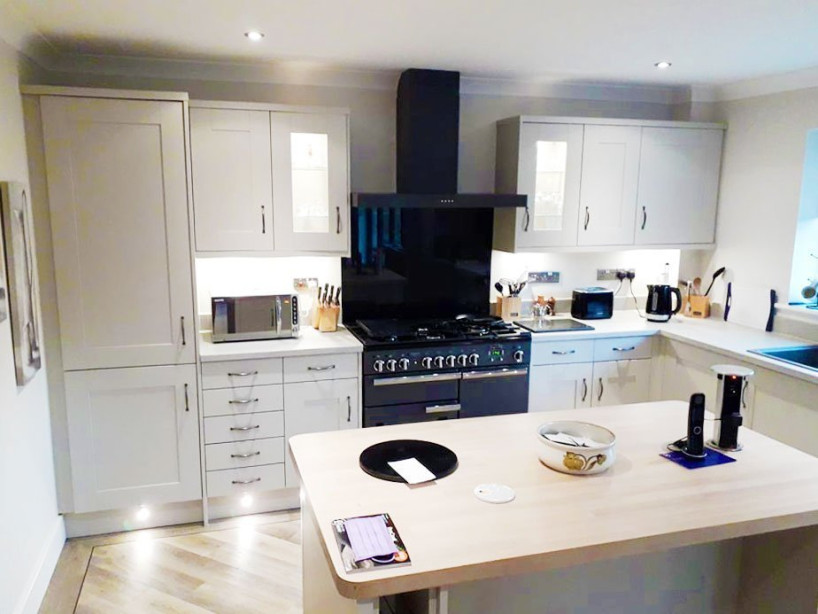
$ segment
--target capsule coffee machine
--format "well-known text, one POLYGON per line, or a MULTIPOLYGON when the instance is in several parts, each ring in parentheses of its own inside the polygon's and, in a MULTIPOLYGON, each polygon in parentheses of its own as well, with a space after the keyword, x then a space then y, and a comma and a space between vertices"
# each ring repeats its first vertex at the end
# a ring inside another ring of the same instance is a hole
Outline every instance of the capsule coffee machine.
POLYGON ((714 365, 710 369, 717 374, 718 384, 715 404, 711 410, 715 413, 713 438, 707 443, 710 447, 726 451, 737 451, 742 448, 738 440, 739 428, 743 421, 741 410, 743 405, 745 389, 749 378, 755 373, 751 370, 745 367, 730 365, 714 365))

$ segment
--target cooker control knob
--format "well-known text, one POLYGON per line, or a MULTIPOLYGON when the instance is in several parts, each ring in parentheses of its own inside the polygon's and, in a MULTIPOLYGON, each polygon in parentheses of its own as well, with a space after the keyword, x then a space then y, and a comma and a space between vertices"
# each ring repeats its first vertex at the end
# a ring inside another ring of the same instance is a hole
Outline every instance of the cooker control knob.
POLYGON ((432 366, 433 361, 431 357, 426 356, 422 358, 421 363, 422 367, 426 369, 430 369, 432 366))
POLYGON ((466 354, 462 354, 457 357, 457 362, 459 366, 465 367, 467 364, 468 360, 468 356, 466 354))
POLYGON ((410 365, 410 361, 406 358, 401 358, 398 363, 401 371, 408 371, 410 365))
POLYGON ((520 363, 523 361, 524 353, 522 350, 516 350, 513 354, 513 358, 515 362, 520 363))
POLYGON ((383 360, 379 359, 374 361, 373 365, 373 369, 377 372, 383 372, 385 364, 383 360))
POLYGON ((456 359, 457 358, 453 355, 448 355, 445 360, 447 368, 448 367, 455 367, 456 359))
POLYGON ((468 358, 469 364, 473 366, 477 366, 479 363, 479 355, 476 353, 472 353, 468 358))
POLYGON ((397 361, 394 359, 390 359, 386 361, 386 369, 391 372, 394 372, 396 369, 397 361))
POLYGON ((434 358, 434 363, 435 367, 439 368, 443 368, 444 364, 444 357, 440 356, 438 356, 434 358))

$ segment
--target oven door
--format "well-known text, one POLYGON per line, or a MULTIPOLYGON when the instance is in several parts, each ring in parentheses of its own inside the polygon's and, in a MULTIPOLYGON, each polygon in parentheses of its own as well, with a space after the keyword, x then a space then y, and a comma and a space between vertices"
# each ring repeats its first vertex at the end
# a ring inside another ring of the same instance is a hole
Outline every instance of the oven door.
POLYGON ((455 419, 459 417, 460 404, 455 402, 437 403, 405 404, 364 408, 363 426, 368 427, 434 421, 455 419))
POLYGON ((461 374, 456 373, 435 373, 413 374, 402 376, 365 376, 364 381, 364 407, 370 407, 388 405, 419 403, 430 403, 440 401, 448 401, 457 402, 459 385, 461 374))
POLYGON ((460 390, 461 418, 518 413, 527 413, 528 403, 529 372, 528 367, 508 367, 499 369, 467 371, 463 373, 460 390))

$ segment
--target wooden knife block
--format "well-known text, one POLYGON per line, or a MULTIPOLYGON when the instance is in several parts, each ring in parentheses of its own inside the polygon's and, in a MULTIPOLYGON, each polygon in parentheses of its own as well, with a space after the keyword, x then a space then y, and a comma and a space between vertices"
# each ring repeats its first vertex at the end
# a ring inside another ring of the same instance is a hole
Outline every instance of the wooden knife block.
POLYGON ((506 297, 498 296, 494 311, 494 315, 501 317, 504 321, 512 321, 512 320, 521 318, 522 301, 520 297, 506 297))
POLYGON ((687 297, 688 305, 684 306, 684 313, 687 317, 704 319, 710 317, 710 300, 708 296, 693 295, 687 297))

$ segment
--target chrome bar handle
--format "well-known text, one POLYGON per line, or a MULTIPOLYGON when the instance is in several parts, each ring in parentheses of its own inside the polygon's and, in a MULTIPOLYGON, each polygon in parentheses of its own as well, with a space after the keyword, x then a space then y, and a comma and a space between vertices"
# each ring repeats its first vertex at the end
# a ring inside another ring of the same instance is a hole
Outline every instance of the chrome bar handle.
POLYGON ((552 350, 552 354, 555 355, 570 355, 576 353, 576 350, 570 349, 572 350, 560 351, 552 350))
POLYGON ((243 372, 228 372, 227 376, 232 377, 245 377, 258 375, 258 371, 256 370, 257 371, 243 372))
POLYGON ((232 458, 243 459, 250 458, 255 456, 259 456, 261 453, 261 451, 256 451, 251 453, 243 454, 231 454, 230 457, 232 458))
POLYGON ((255 426, 239 427, 230 427, 230 431, 235 431, 244 432, 252 430, 259 429, 261 425, 253 425, 255 426))
POLYGON ((601 401, 603 395, 604 389, 603 378, 599 377, 599 384, 600 388, 597 401, 601 401))
POLYGON ((336 368, 336 364, 331 364, 333 365, 319 366, 317 367, 313 366, 308 366, 307 369, 309 371, 325 371, 332 370, 336 368))
POLYGON ((585 206, 585 213, 584 230, 588 231, 587 230, 589 225, 590 217, 589 207, 585 206))
POLYGON ((643 218, 641 228, 641 230, 644 230, 646 226, 647 216, 646 209, 646 205, 642 207, 643 218))
POLYGON ((461 404, 457 403, 458 404, 450 404, 440 405, 426 406, 425 413, 429 414, 449 412, 452 411, 461 411, 461 404))
POLYGON ((185 321, 185 317, 181 315, 180 320, 181 330, 182 346, 186 346, 186 342, 185 321))
POLYGON ((528 205, 526 205, 524 213, 525 215, 524 231, 526 232, 529 230, 530 218, 530 213, 528 205))
POLYGON ((588 386, 586 378, 583 378, 582 381, 583 387, 583 391, 581 401, 585 402, 587 397, 588 391, 588 386))
POLYGON ((336 228, 336 234, 340 234, 341 232, 341 219, 340 206, 336 206, 336 217, 337 221, 336 228))
POLYGON ((377 379, 373 380, 372 384, 377 387, 428 382, 435 382, 461 380, 461 373, 444 373, 442 374, 429 374, 405 376, 393 377, 377 379))
POLYGON ((244 405, 257 402, 260 400, 257 398, 253 398, 253 399, 231 400, 228 401, 229 404, 233 404, 244 405))
POLYGON ((745 395, 746 397, 746 392, 748 388, 749 382, 747 379, 745 379, 741 394, 741 404, 742 408, 746 409, 747 407, 746 400, 745 395))
POLYGON ((265 211, 265 207, 263 204, 261 207, 262 231, 262 234, 266 234, 266 226, 265 211))
POLYGON ((260 482, 262 478, 261 477, 257 477, 249 480, 243 480, 245 481, 237 480, 232 480, 231 484, 238 485, 246 485, 258 482, 260 482))
POLYGON ((466 372, 462 374, 462 380, 468 380, 481 379, 498 378, 516 376, 523 376, 528 374, 528 368, 514 369, 503 368, 505 369, 489 371, 478 371, 466 372))
POLYGON ((613 351, 620 352, 627 352, 635 350, 636 348, 635 346, 632 346, 628 347, 612 347, 613 351))
POLYGON ((276 335, 280 336, 282 328, 282 304, 281 299, 278 295, 275 299, 275 315, 276 321, 275 320, 276 331, 276 335))
POLYGON ((185 382, 184 387, 185 411, 189 412, 190 408, 189 403, 189 384, 185 382))
POLYGON ((349 395, 346 397, 347 405, 347 422, 350 423, 351 421, 351 398, 349 395))

